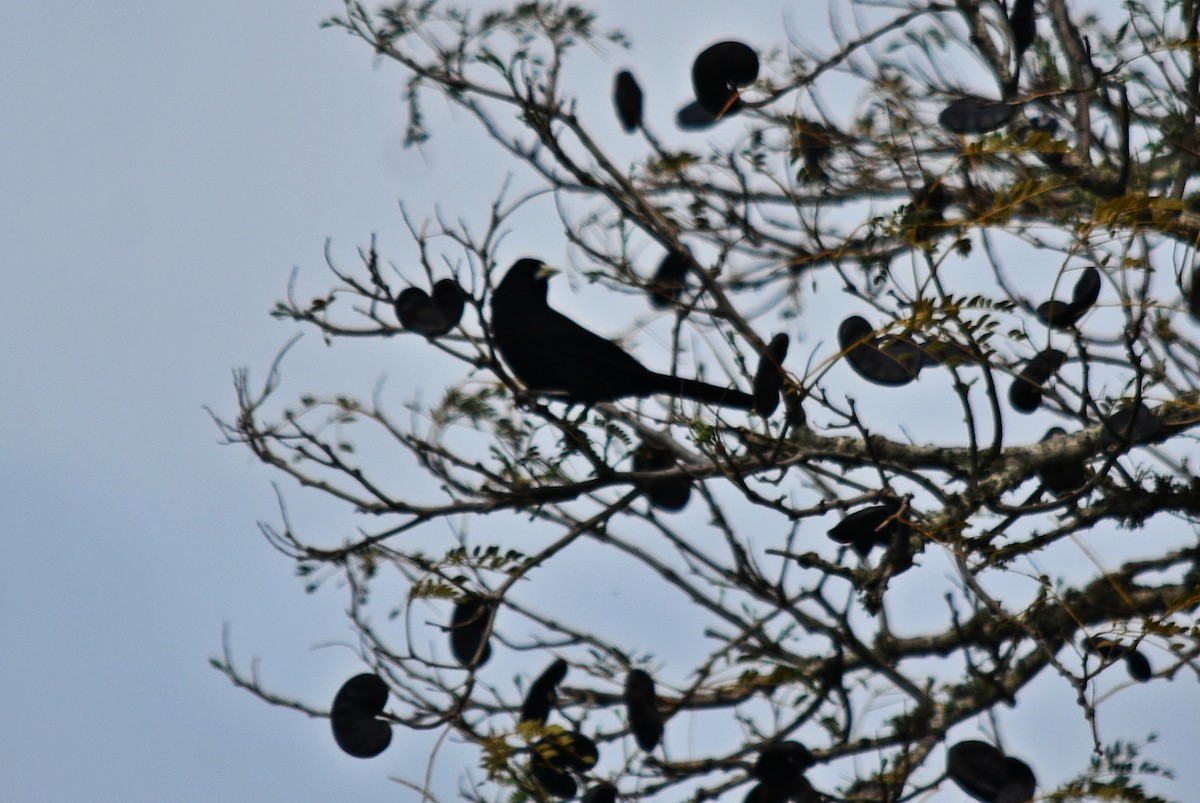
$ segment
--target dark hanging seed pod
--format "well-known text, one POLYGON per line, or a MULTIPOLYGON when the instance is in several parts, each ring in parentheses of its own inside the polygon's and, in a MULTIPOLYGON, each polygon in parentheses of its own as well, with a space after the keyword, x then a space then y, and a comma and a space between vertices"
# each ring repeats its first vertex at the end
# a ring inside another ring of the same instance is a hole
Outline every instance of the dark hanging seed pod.
POLYGON ((719 121, 711 114, 697 101, 693 101, 678 110, 676 117, 676 123, 679 128, 686 131, 697 131, 709 129, 719 121))
POLYGON ((790 339, 786 333, 781 333, 774 336, 767 347, 767 353, 760 358, 753 382, 754 410, 763 418, 767 418, 777 409, 785 378, 782 364, 787 354, 790 339))
POLYGON ((1145 655, 1136 649, 1131 648, 1127 650, 1124 656, 1128 673, 1133 679, 1139 682, 1146 682, 1150 680, 1153 674, 1152 668, 1148 660, 1145 655))
POLYGON ((576 782, 567 771, 554 767, 542 758, 535 751, 530 761, 530 773, 540 786, 548 793, 553 796, 564 799, 574 798, 577 793, 578 787, 576 782))
POLYGON ((616 76, 614 84, 614 103, 619 120, 626 133, 632 133, 641 125, 643 114, 643 93, 632 73, 626 70, 621 70, 616 76))
POLYGON ((434 285, 432 298, 419 288, 411 287, 401 292, 394 303, 397 317, 403 327, 431 338, 446 334, 459 324, 464 310, 466 293, 454 279, 441 279, 434 285))
POLYGON ((491 650, 487 637, 490 631, 489 625, 495 607, 495 603, 476 596, 468 596, 458 603, 454 610, 450 627, 451 651, 457 661, 466 668, 473 669, 482 666, 490 658, 491 650))
POLYGON ((1133 445, 1157 442, 1167 435, 1166 429, 1157 414, 1143 403, 1135 405, 1127 405, 1114 413, 1103 421, 1104 427, 1101 438, 1102 445, 1106 450, 1116 448, 1124 449, 1133 445))
POLYGON ((678 302, 687 288, 687 276, 693 261, 690 253, 673 251, 667 254, 661 261, 649 285, 651 305, 660 309, 668 307, 678 302))
MULTIPOLYGON (((1043 465, 1038 474, 1040 480, 1047 489, 1059 496, 1072 493, 1087 483, 1088 477, 1085 464, 1080 461, 1062 461, 1054 460, 1043 465)), ((1061 427, 1051 427, 1040 441, 1044 443, 1055 438, 1063 437, 1067 434, 1061 427)))
MULTIPOLYGON (((643 481, 638 485, 652 506, 659 509, 671 512, 682 510, 687 504, 690 498, 692 482, 686 476, 682 478, 653 481, 643 481)), ((670 452, 649 442, 643 442, 634 454, 633 470, 639 472, 674 468, 678 465, 670 452)))
POLYGON ((1186 303, 1190 315, 1195 321, 1200 322, 1200 264, 1193 268, 1190 280, 1189 286, 1186 293, 1186 303))
POLYGON ((925 362, 924 353, 913 344, 902 340, 886 342, 872 336, 874 330, 867 321, 859 316, 852 316, 841 323, 838 335, 839 345, 851 367, 861 376, 876 384, 887 386, 901 386, 912 382, 918 375, 925 362))
POLYGON ((1061 366, 1066 359, 1066 354, 1056 349, 1048 349, 1029 359, 1010 387, 1009 400, 1012 407, 1019 412, 1031 413, 1037 410, 1041 404, 1044 384, 1061 366))
POLYGON ((902 533, 905 528, 903 523, 896 517, 900 509, 899 505, 894 502, 862 508, 851 513, 835 526, 828 531, 828 536, 837 543, 849 545, 861 556, 865 558, 874 546, 888 546, 896 535, 902 533))
POLYGON ((697 101, 708 113, 718 120, 737 111, 742 105, 737 89, 755 82, 759 72, 759 60, 754 50, 744 43, 733 41, 724 41, 708 47, 697 56, 693 64, 692 73, 693 87, 697 101))
POLYGON ((595 766, 598 760, 598 750, 594 741, 578 732, 552 728, 556 731, 535 742, 532 748, 534 755, 552 769, 564 772, 568 771, 585 772, 595 766))
POLYGON ((556 659, 532 684, 522 705, 520 721, 534 721, 544 724, 557 699, 557 688, 564 678, 568 670, 568 664, 563 659, 556 659))
POLYGON ((1099 271, 1094 267, 1090 267, 1085 270, 1077 281, 1073 291, 1072 305, 1077 307, 1090 308, 1098 299, 1101 283, 1099 271))
POLYGON ((1118 640, 1103 636, 1093 636, 1086 639, 1084 643, 1085 650, 1099 656, 1104 661, 1114 661, 1124 656, 1128 648, 1118 640))
POLYGON ((1040 305, 1035 312, 1040 320, 1050 327, 1060 329, 1071 329, 1094 304, 1098 298, 1101 284, 1099 272, 1095 267, 1089 267, 1083 273, 1074 288, 1071 302, 1051 300, 1040 305))
POLYGON ((589 788, 581 799, 579 803, 616 803, 617 788, 611 784, 604 781, 589 788))
POLYGON ((971 134, 981 134, 1001 128, 1011 122, 1016 113, 1015 107, 1001 101, 994 101, 975 96, 966 96, 953 102, 940 113, 939 121, 942 126, 953 133, 962 135, 971 134))
POLYGON ((1011 803, 1023 803, 1032 797, 1036 787, 1036 779, 1031 769, 1022 761, 1006 756, 995 747, 980 741, 968 740, 956 744, 949 749, 947 756, 947 771, 949 776, 964 792, 981 803, 996 803, 1001 800, 1011 803))
POLYGON ((351 756, 359 758, 371 758, 380 754, 389 746, 392 736, 391 726, 388 722, 378 718, 386 705, 389 693, 388 685, 376 675, 364 673, 351 678, 339 690, 335 696, 331 709, 330 719, 333 735, 338 747, 351 756))
POLYGON ((625 684, 624 696, 630 727, 639 746, 648 753, 656 748, 663 734, 663 721, 658 706, 653 679, 642 669, 634 669, 628 673, 625 684))

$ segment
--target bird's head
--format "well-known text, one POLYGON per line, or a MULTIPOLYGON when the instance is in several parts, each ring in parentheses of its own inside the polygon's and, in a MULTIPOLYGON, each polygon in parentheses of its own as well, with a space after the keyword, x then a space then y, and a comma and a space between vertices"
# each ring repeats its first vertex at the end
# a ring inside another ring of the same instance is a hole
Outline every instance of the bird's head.
POLYGON ((496 289, 496 297, 502 298, 506 296, 525 299, 534 298, 545 299, 548 291, 548 279, 560 271, 539 260, 530 258, 523 258, 516 261, 510 268, 496 289))

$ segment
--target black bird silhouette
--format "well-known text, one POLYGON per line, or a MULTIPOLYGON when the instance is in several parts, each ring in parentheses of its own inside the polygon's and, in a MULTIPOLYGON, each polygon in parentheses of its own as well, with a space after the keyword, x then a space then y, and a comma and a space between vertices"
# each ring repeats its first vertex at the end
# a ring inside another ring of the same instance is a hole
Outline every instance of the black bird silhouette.
POLYGON ((496 289, 492 301, 492 331, 495 345, 515 376, 531 390, 587 405, 624 398, 665 394, 707 403, 746 409, 752 408, 753 398, 747 393, 692 380, 652 372, 616 344, 588 330, 551 308, 547 303, 548 277, 554 272, 538 259, 525 258, 515 262, 496 289))

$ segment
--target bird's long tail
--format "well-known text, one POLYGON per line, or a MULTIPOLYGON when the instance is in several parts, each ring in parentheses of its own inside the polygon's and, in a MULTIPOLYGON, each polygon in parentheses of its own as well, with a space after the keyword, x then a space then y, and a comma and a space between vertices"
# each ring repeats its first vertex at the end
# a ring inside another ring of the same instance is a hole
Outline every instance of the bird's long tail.
POLYGON ((660 387, 655 391, 714 405, 748 410, 753 408, 753 397, 749 394, 735 389, 722 387, 695 380, 659 374, 655 374, 656 381, 660 387))

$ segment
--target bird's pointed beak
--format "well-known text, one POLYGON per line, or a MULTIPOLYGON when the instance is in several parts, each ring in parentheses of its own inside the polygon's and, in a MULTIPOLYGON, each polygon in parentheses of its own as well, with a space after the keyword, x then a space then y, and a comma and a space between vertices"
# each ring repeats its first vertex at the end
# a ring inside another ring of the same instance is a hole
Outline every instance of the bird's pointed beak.
POLYGON ((539 279, 548 279, 562 272, 557 267, 544 263, 543 263, 535 276, 539 279))

